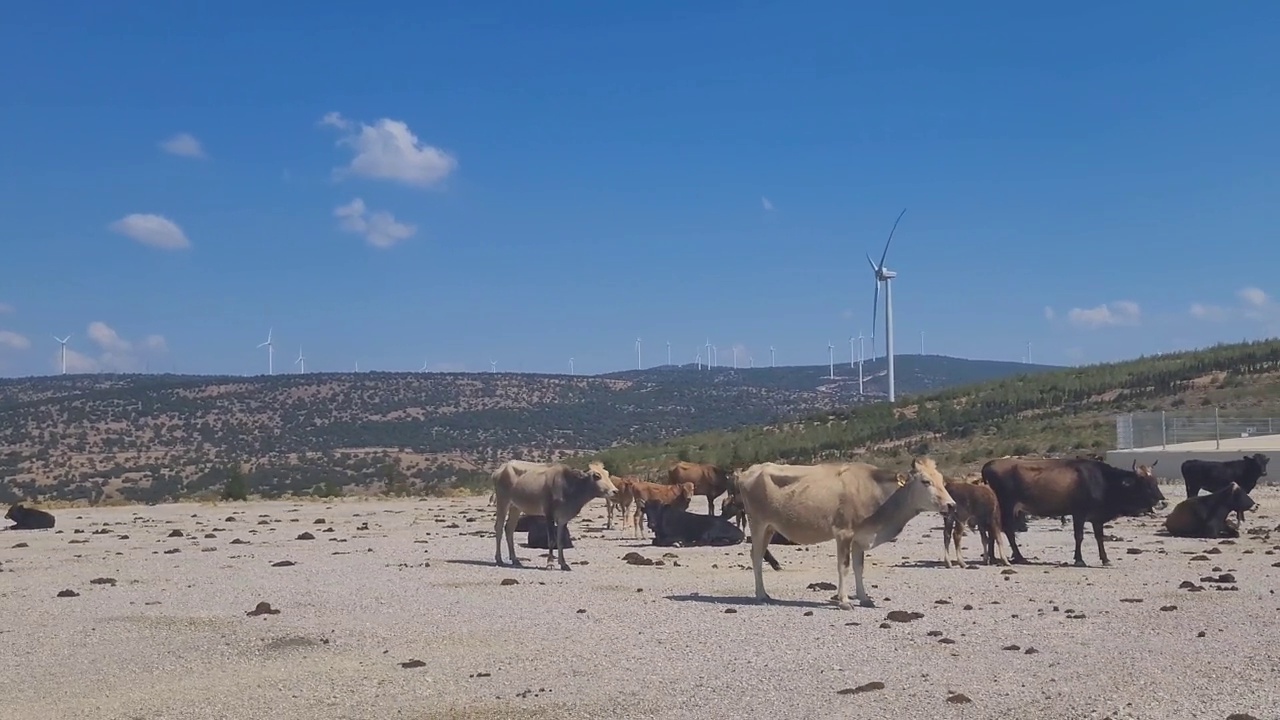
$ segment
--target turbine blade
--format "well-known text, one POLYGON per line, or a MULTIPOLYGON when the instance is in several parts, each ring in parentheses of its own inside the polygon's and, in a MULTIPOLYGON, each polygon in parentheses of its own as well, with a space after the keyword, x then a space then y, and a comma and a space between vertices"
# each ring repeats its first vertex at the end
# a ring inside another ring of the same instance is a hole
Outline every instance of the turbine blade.
POLYGON ((885 246, 884 252, 880 262, 880 266, 883 267, 894 232, 901 218, 906 213, 906 208, 904 208, 896 220, 892 228, 885 246))
POLYGON ((867 260, 877 277, 878 279, 878 273, 879 269, 868 253, 867 256, 867 260))

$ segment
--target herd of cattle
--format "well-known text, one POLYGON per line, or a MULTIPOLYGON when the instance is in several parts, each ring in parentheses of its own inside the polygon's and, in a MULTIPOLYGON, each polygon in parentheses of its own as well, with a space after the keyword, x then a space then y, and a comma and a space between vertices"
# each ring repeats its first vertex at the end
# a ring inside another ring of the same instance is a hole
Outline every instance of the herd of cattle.
MULTIPOLYGON (((681 461, 670 466, 663 483, 613 476, 599 463, 592 463, 583 471, 561 463, 547 464, 511 460, 492 473, 495 506, 495 562, 501 566, 504 534, 511 564, 519 567, 513 533, 526 528, 530 547, 548 549, 547 562, 569 571, 563 552, 572 542, 566 526, 590 500, 604 498, 610 529, 615 515, 642 538, 648 528, 656 545, 729 545, 743 542, 749 531, 756 597, 765 602, 762 563, 781 569, 769 545, 836 542, 837 591, 832 600, 843 609, 851 609, 845 582, 850 565, 854 572, 855 595, 862 606, 873 607, 863 582, 865 552, 897 537, 909 521, 922 512, 940 512, 944 520, 943 563, 951 568, 951 544, 961 567, 960 540, 967 526, 979 531, 985 563, 1026 563, 1014 535, 1027 529, 1026 517, 1072 519, 1075 539, 1074 564, 1085 567, 1081 550, 1086 522, 1091 524, 1102 565, 1110 565, 1104 542, 1104 525, 1120 517, 1151 514, 1167 506, 1152 466, 1117 467, 1092 457, 1041 459, 1006 457, 987 461, 979 473, 961 480, 944 479, 932 458, 919 456, 903 472, 858 462, 834 462, 811 465, 760 463, 735 472, 714 465, 681 461), (697 496, 707 497, 707 514, 688 512, 690 502, 697 496), (713 501, 725 494, 718 516, 713 501), (1007 539, 1012 556, 1007 558, 1001 535, 1007 539)), ((1180 467, 1188 495, 1165 517, 1164 526, 1172 536, 1205 538, 1236 537, 1245 512, 1257 508, 1249 494, 1267 471, 1268 456, 1258 453, 1233 461, 1188 460, 1180 467)))

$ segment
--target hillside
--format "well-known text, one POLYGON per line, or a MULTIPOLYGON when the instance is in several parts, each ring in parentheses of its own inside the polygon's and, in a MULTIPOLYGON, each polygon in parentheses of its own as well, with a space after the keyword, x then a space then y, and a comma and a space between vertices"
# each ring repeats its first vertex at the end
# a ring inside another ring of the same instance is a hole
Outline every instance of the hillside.
MULTIPOLYGON (((858 395, 856 370, 838 367, 833 381, 826 366, 701 370, 688 366, 585 376, 496 373, 351 373, 232 377, 157 375, 73 375, 0 381, 0 502, 19 498, 159 500, 204 492, 222 485, 233 467, 248 473, 249 487, 268 495, 309 492, 318 486, 331 493, 353 484, 372 491, 392 486, 405 491, 477 479, 479 472, 505 458, 552 459, 713 430, 735 429, 838 410, 884 398, 883 362, 866 362, 865 398, 858 395)), ((897 389, 905 396, 1009 374, 1051 371, 1051 366, 911 355, 897 357, 897 389)))
POLYGON ((676 458, 739 466, 767 460, 805 463, 838 458, 856 458, 875 463, 891 463, 905 453, 931 453, 948 472, 975 471, 985 460, 1002 455, 1096 453, 1112 447, 1115 439, 1115 414, 1123 412, 1210 408, 1262 417, 1273 413, 1280 397, 1280 340, 1214 346, 1202 350, 1018 376, 901 399, 893 408, 882 402, 765 426, 702 433, 655 443, 608 450, 593 456, 620 470, 649 474, 676 458))

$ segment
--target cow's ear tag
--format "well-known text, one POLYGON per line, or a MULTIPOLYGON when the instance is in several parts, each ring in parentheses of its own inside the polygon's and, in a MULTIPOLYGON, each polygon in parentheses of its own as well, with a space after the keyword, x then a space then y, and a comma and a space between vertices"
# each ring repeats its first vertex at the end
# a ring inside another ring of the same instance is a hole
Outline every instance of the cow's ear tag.
POLYGON ((897 476, 897 485, 900 487, 904 487, 907 482, 907 477, 900 473, 897 476))

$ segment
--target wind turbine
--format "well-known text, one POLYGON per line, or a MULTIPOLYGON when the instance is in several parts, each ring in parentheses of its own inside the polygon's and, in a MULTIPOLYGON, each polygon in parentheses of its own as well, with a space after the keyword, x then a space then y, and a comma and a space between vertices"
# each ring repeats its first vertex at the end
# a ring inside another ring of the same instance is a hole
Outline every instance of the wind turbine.
POLYGON ((859 395, 863 395, 863 385, 864 379, 863 366, 864 356, 863 341, 864 337, 860 331, 858 338, 858 362, 859 384, 859 395))
POLYGON ((695 361, 697 365, 697 369, 700 370, 702 369, 702 354, 700 348, 696 353, 695 357, 695 361))
POLYGON ((850 354, 850 368, 852 369, 855 365, 855 359, 854 344, 856 339, 854 336, 850 336, 849 340, 850 354))
POLYGON ((705 344, 706 356, 707 364, 707 369, 713 368, 712 355, 712 346, 708 338, 705 344))
POLYGON ((61 364, 61 374, 66 375, 66 361, 67 343, 72 334, 68 334, 65 338, 59 338, 55 335, 53 336, 56 341, 60 343, 61 349, 60 348, 61 364))
POLYGON ((428 364, 429 364, 429 360, 424 360, 424 362, 422 366, 419 371, 424 373, 427 372, 428 364))
POLYGON ((775 347, 771 345, 770 348, 770 356, 771 360, 770 365, 772 367, 776 367, 776 358, 775 351, 776 351, 775 347))
POLYGON ((268 350, 269 370, 269 375, 273 374, 273 353, 272 332, 272 328, 269 328, 268 336, 265 342, 258 345, 257 347, 260 348, 265 346, 268 350))
POLYGON ((711 345, 711 353, 712 365, 713 367, 718 366, 718 347, 715 345, 711 345))
POLYGON ((667 364, 669 367, 672 363, 671 360, 671 343, 669 340, 666 342, 667 354, 667 364))
POLYGON ((891 289, 891 280, 897 277, 897 273, 887 269, 885 263, 890 243, 899 221, 906 211, 905 207, 893 225, 878 265, 867 255, 868 261, 872 268, 876 282, 875 291, 873 298, 873 330, 872 341, 874 353, 874 332, 879 292, 882 282, 885 289, 885 352, 887 367, 888 393, 888 400, 891 404, 896 401, 894 364, 893 323, 891 289))
POLYGON ((829 340, 828 344, 829 356, 829 378, 834 380, 834 346, 829 340))
POLYGON ((738 353, 738 346, 734 345, 732 349, 732 357, 733 369, 738 369, 737 359, 738 353))
POLYGON ((574 359, 572 356, 569 360, 569 373, 571 376, 574 375, 574 359))
POLYGON ((496 372, 496 361, 491 359, 490 362, 491 368, 491 372, 497 373, 496 372))
POLYGON ((920 333, 920 355, 924 356, 925 354, 924 346, 925 348, 924 342, 925 332, 922 330, 920 333))
POLYGON ((300 346, 298 358, 295 360, 295 364, 301 366, 299 371, 301 374, 305 374, 305 359, 302 347, 300 346))
POLYGON ((638 337, 635 342, 635 346, 637 358, 637 370, 641 370, 641 338, 638 337))
POLYGON ((1029 341, 1027 342, 1026 363, 1030 365, 1032 361, 1031 358, 1031 342, 1029 341))

